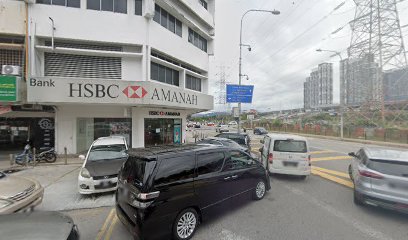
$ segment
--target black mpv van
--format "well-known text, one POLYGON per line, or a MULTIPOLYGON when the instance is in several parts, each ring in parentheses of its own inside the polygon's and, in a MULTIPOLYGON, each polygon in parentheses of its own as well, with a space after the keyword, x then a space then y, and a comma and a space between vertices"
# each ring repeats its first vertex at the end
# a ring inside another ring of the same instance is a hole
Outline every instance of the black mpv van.
POLYGON ((185 145, 183 146, 163 146, 129 150, 129 158, 124 164, 119 174, 118 190, 116 192, 116 210, 118 217, 136 239, 170 239, 170 235, 175 239, 190 239, 194 234, 200 222, 215 211, 220 210, 220 206, 227 206, 229 201, 234 197, 245 194, 251 194, 254 200, 260 200, 270 188, 269 176, 261 164, 242 151, 225 147, 202 145, 185 145))

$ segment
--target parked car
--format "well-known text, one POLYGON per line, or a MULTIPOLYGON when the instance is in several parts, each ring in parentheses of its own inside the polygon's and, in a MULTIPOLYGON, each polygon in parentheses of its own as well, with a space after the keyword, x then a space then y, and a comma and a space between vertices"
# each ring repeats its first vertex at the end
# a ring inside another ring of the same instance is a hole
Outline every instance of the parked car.
POLYGON ((228 124, 228 125, 233 126, 235 126, 239 124, 235 121, 230 121, 228 124))
POLYGON ((42 201, 44 192, 44 188, 40 184, 39 182, 33 179, 9 175, 4 173, 0 172, 0 214, 8 214, 18 212, 31 211, 35 206, 39 205, 42 201))
POLYGON ((127 152, 128 146, 124 137, 116 136, 112 136, 110 137, 105 137, 99 138, 93 142, 88 151, 86 156, 82 155, 78 156, 85 161, 84 162, 78 177, 78 190, 80 194, 88 194, 104 192, 115 191, 117 187, 117 176, 121 166, 127 158, 127 152))
POLYGON ((227 125, 223 125, 221 124, 216 127, 216 132, 222 133, 225 132, 229 132, 229 126, 227 125))
POLYGON ((268 169, 269 173, 272 173, 301 176, 304 180, 311 173, 311 158, 307 139, 303 137, 295 135, 273 134, 267 134, 261 142, 264 146, 259 150, 261 153, 261 161, 266 168, 268 169))
POLYGON ((197 122, 196 122, 194 126, 194 128, 201 128, 201 123, 197 122))
POLYGON ((215 137, 227 138, 232 140, 236 142, 243 147, 248 149, 251 150, 250 140, 251 142, 251 140, 248 134, 246 133, 236 133, 229 132, 225 133, 221 133, 216 135, 215 137))
POLYGON ((383 149, 379 148, 365 147, 360 149, 357 153, 349 153, 353 158, 349 168, 349 173, 354 185, 354 203, 358 205, 366 204, 404 212, 408 213, 408 151, 383 149))
POLYGON ((218 146, 224 146, 241 150, 247 153, 247 154, 251 154, 250 153, 249 149, 240 145, 236 142, 230 139, 225 138, 213 137, 208 137, 210 138, 206 138, 197 142, 197 144, 206 144, 218 146))
POLYGON ((187 127, 194 127, 195 123, 196 122, 188 122, 187 125, 187 127))
POLYGON ((263 135, 268 134, 268 132, 265 128, 261 127, 256 127, 255 129, 254 127, 253 133, 256 135, 263 135))
POLYGON ((79 240, 80 238, 78 229, 72 218, 64 214, 57 212, 34 212, 30 213, 18 213, 0 216, 0 225, 1 239, 24 240, 30 239, 31 240, 79 240))
POLYGON ((212 122, 208 122, 207 125, 208 126, 212 127, 216 125, 212 122))
POLYGON ((194 234, 200 222, 204 220, 212 213, 219 211, 220 206, 225 207, 229 205, 232 198, 245 195, 250 195, 256 200, 262 199, 270 188, 269 176, 261 164, 253 159, 247 154, 239 150, 223 147, 192 145, 182 146, 163 146, 129 150, 129 157, 123 166, 119 174, 119 185, 116 195, 116 211, 119 219, 137 239, 170 239, 170 234, 175 239, 190 239, 194 234))

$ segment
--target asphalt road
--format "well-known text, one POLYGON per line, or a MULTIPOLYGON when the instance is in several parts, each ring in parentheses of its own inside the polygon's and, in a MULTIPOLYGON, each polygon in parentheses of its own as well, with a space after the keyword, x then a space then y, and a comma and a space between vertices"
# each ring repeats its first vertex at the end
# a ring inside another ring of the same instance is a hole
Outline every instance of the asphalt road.
MULTIPOLYGON (((352 198, 352 184, 347 175, 347 169, 350 159, 346 153, 358 150, 363 144, 309 138, 312 151, 312 174, 305 181, 295 177, 283 176, 272 176, 271 181, 272 189, 262 201, 253 201, 248 198, 236 199, 233 204, 212 219, 202 224, 193 239, 198 240, 218 239, 225 240, 307 239, 313 240, 320 239, 361 239, 394 240, 408 239, 408 215, 401 214, 372 207, 361 207, 354 205, 352 198)), ((97 195, 90 197, 83 197, 76 193, 76 181, 79 170, 77 166, 61 167, 57 169, 61 174, 54 178, 49 176, 47 169, 36 172, 42 184, 46 186, 44 202, 37 210, 61 210, 72 216, 79 227, 82 239, 98 240, 103 239, 113 239, 124 240, 131 239, 129 234, 117 218, 114 211, 112 194, 97 195)), ((260 136, 253 136, 252 144, 254 151, 260 147, 260 136)), ((214 135, 214 131, 202 130, 208 136, 214 135)), ((17 174, 25 175, 30 173, 25 171, 17 174)))

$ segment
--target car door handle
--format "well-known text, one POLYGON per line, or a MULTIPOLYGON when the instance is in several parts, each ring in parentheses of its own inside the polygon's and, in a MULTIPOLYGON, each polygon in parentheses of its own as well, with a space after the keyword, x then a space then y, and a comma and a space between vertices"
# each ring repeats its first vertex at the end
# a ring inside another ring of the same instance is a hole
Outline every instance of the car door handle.
POLYGON ((230 177, 225 177, 224 180, 228 180, 232 178, 230 177))
POLYGON ((230 178, 234 179, 238 178, 238 175, 234 175, 230 178))

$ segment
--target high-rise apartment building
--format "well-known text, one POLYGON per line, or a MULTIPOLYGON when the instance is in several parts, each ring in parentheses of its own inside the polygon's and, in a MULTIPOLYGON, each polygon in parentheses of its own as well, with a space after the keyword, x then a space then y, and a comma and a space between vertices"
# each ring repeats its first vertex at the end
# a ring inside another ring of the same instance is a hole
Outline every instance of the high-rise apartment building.
POLYGON ((312 70, 310 77, 307 78, 304 84, 304 105, 305 109, 312 108, 316 108, 333 105, 333 63, 323 63, 319 64, 317 68, 312 70))

